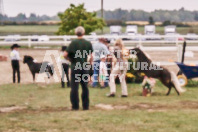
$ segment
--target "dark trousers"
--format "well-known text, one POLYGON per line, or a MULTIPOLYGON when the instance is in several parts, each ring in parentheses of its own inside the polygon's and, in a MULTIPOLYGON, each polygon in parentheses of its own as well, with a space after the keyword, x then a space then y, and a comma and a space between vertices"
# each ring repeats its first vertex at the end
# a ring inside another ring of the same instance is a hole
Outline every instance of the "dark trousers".
POLYGON ((20 83, 20 70, 19 61, 17 60, 13 60, 11 61, 13 72, 13 82, 14 84, 16 80, 15 75, 17 71, 18 83, 20 83))
POLYGON ((66 87, 65 86, 64 76, 66 75, 67 83, 67 87, 70 87, 70 82, 69 77, 68 73, 69 75, 69 65, 64 63, 62 65, 62 71, 61 84, 62 88, 66 87))
POLYGON ((80 83, 82 88, 82 92, 81 96, 82 100, 82 105, 84 110, 88 110, 89 108, 89 98, 88 81, 88 75, 89 77, 88 71, 84 70, 76 70, 72 69, 71 72, 71 89, 70 98, 72 105, 72 109, 74 110, 78 110, 79 108, 79 93, 78 95, 79 83, 80 83))

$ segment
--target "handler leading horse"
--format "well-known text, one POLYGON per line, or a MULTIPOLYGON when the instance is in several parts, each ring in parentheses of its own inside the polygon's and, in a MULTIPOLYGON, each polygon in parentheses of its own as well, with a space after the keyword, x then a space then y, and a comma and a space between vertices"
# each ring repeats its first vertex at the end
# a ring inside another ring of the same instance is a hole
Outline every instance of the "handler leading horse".
POLYGON ((174 72, 170 72, 169 70, 163 67, 159 66, 156 65, 152 63, 152 62, 146 54, 139 48, 135 48, 130 50, 130 53, 135 53, 138 58, 138 63, 145 63, 146 61, 147 65, 144 65, 144 68, 139 68, 138 70, 139 72, 143 72, 146 76, 158 79, 169 89, 166 95, 169 95, 172 88, 172 87, 175 88, 176 91, 179 96, 180 94, 181 93, 186 91, 180 87, 179 82, 177 78, 175 73, 174 72), (152 68, 150 68, 151 64, 154 68, 155 67, 158 69, 162 69, 160 70, 156 70, 152 68))

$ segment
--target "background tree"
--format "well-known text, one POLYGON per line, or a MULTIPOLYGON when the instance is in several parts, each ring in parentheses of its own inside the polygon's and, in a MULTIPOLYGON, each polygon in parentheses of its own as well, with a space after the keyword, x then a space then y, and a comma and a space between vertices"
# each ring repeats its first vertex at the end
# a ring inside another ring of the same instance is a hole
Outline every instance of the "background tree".
POLYGON ((198 13, 196 13, 194 17, 195 20, 198 21, 198 13))
POLYGON ((73 35, 74 33, 75 28, 78 26, 83 26, 85 28, 86 32, 86 34, 88 34, 92 32, 97 29, 102 29, 105 25, 105 23, 103 19, 97 17, 95 11, 94 13, 90 12, 87 12, 85 8, 84 9, 84 4, 79 4, 81 5, 76 6, 72 4, 71 3, 70 8, 66 9, 64 13, 59 13, 58 15, 61 21, 61 23, 59 29, 57 33, 59 35, 73 35))
POLYGON ((149 23, 150 25, 154 25, 155 24, 154 20, 152 16, 150 16, 149 19, 149 23))
POLYGON ((167 21, 164 21, 162 25, 164 26, 171 25, 172 24, 170 20, 165 20, 167 21))

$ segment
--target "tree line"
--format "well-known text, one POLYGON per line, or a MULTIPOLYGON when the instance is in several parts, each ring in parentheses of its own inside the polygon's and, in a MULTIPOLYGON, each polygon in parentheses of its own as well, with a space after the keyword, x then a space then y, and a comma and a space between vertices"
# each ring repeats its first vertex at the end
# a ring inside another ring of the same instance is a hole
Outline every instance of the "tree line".
MULTIPOLYGON (((182 8, 178 10, 157 10, 150 12, 145 11, 141 10, 133 10, 116 9, 112 11, 108 10, 104 10, 104 17, 105 21, 112 21, 116 22, 121 21, 123 22, 128 21, 150 21, 148 20, 152 17, 154 21, 164 22, 166 21, 177 22, 194 21, 198 21, 198 11, 192 11, 186 10, 183 8, 182 8)), ((43 15, 41 16, 31 13, 28 17, 24 14, 23 13, 19 13, 18 15, 14 17, 10 17, 6 15, 1 15, 0 13, 0 21, 9 22, 38 22, 51 20, 55 20, 59 21, 60 20, 58 16, 58 14, 54 16, 43 15)), ((99 11, 96 11, 98 17, 102 16, 101 15, 100 9, 99 11)))
MULTIPOLYGON (((105 20, 113 20, 130 21, 148 21, 149 19, 149 17, 153 17, 154 21, 164 22, 165 21, 179 22, 192 21, 198 21, 198 11, 192 11, 186 10, 183 8, 182 8, 178 10, 157 10, 150 12, 145 11, 141 10, 130 10, 116 9, 112 11, 106 10, 104 12, 104 16, 105 20)), ((99 11, 97 12, 98 16, 101 16, 101 12, 99 11)))

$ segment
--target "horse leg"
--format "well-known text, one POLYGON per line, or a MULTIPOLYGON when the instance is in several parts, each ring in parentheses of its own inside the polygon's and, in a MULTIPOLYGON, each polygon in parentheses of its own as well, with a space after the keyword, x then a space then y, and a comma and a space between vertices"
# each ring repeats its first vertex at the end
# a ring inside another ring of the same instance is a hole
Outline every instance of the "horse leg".
POLYGON ((50 79, 50 75, 49 72, 46 72, 48 79, 50 79))
POLYGON ((35 81, 35 73, 32 73, 33 79, 33 84, 35 81))
POLYGON ((169 87, 168 88, 168 92, 166 93, 167 97, 169 95, 172 88, 171 86, 169 87))
POLYGON ((170 93, 172 88, 172 84, 171 86, 170 81, 163 78, 164 79, 160 79, 160 80, 162 83, 163 84, 168 88, 168 92, 166 93, 167 97, 170 93))
POLYGON ((48 83, 49 85, 50 80, 49 82, 50 78, 50 76, 49 72, 46 72, 46 73, 48 77, 47 85, 48 83))
POLYGON ((180 95, 179 91, 178 91, 173 83, 171 83, 173 87, 174 87, 176 92, 177 92, 178 95, 180 95))

